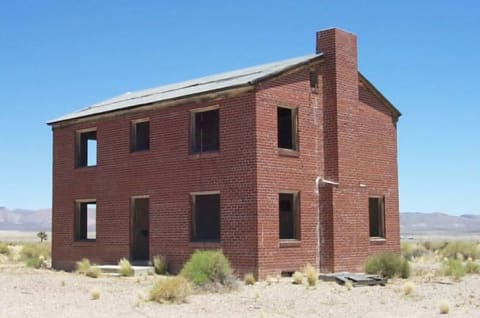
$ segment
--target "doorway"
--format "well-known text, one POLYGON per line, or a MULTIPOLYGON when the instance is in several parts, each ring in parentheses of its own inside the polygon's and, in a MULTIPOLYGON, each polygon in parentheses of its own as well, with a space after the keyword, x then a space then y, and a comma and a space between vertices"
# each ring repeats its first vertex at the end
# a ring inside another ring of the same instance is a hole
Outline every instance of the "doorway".
POLYGON ((132 255, 133 261, 149 261, 149 197, 138 197, 132 199, 133 228, 132 235, 133 242, 132 247, 132 255))

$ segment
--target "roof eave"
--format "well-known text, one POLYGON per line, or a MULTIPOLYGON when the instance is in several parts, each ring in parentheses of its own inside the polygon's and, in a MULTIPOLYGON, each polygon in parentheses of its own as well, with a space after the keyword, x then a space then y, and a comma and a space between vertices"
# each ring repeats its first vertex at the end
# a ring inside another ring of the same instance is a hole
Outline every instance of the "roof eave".
POLYGON ((395 120, 399 120, 397 119, 403 114, 383 95, 365 76, 360 72, 358 72, 359 76, 359 79, 379 98, 380 98, 383 103, 391 110, 392 114, 395 118, 395 120))

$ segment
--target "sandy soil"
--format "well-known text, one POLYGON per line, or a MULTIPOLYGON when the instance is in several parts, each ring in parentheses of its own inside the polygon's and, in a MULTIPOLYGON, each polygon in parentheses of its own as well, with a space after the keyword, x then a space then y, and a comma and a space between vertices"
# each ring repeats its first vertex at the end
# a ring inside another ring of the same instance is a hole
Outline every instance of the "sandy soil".
POLYGON ((190 296, 186 304, 159 304, 147 301, 148 292, 156 277, 148 276, 127 278, 111 277, 90 278, 76 274, 26 268, 18 264, 0 265, 0 317, 80 317, 250 317, 439 317, 439 304, 445 302, 449 304, 451 317, 480 317, 480 276, 467 276, 457 283, 443 277, 435 281, 426 283, 414 278, 415 288, 411 295, 405 296, 402 287, 406 280, 392 280, 384 287, 355 287, 349 290, 345 287, 329 282, 321 282, 314 288, 308 288, 304 285, 293 285, 290 278, 282 278, 277 282, 269 284, 261 282, 251 286, 240 285, 239 290, 220 294, 198 294, 190 296), (93 300, 90 293, 95 287, 101 291, 101 299, 93 300))

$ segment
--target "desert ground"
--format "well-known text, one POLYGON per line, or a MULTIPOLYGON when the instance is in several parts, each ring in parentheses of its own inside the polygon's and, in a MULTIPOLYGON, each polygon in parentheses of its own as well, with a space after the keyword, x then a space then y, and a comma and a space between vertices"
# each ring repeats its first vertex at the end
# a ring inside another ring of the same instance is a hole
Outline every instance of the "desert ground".
POLYGON ((480 275, 469 274, 457 280, 451 277, 436 274, 428 260, 421 259, 415 260, 414 273, 409 279, 396 278, 389 280, 386 286, 352 287, 341 286, 334 282, 319 281, 315 287, 308 287, 306 283, 295 285, 290 277, 272 277, 265 281, 257 282, 253 285, 246 285, 239 279, 236 289, 219 293, 203 292, 192 293, 183 304, 160 304, 148 300, 150 290, 154 282, 162 277, 154 275, 146 275, 134 277, 107 277, 91 278, 83 275, 45 269, 37 269, 26 267, 23 263, 0 254, 0 318, 31 317, 201 317, 437 317, 448 316, 440 314, 440 305, 447 305, 449 309, 448 317, 480 317, 480 275), (99 299, 94 300, 91 293, 96 289, 100 293, 99 299), (407 282, 412 289, 410 294, 405 293, 407 282))

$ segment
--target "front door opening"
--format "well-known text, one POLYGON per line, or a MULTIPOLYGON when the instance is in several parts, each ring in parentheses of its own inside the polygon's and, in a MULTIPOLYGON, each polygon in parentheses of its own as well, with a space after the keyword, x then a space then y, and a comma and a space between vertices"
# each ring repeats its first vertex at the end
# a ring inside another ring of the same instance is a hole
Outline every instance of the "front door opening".
POLYGON ((149 198, 134 198, 132 201, 133 223, 133 243, 132 250, 133 260, 149 260, 149 198))

